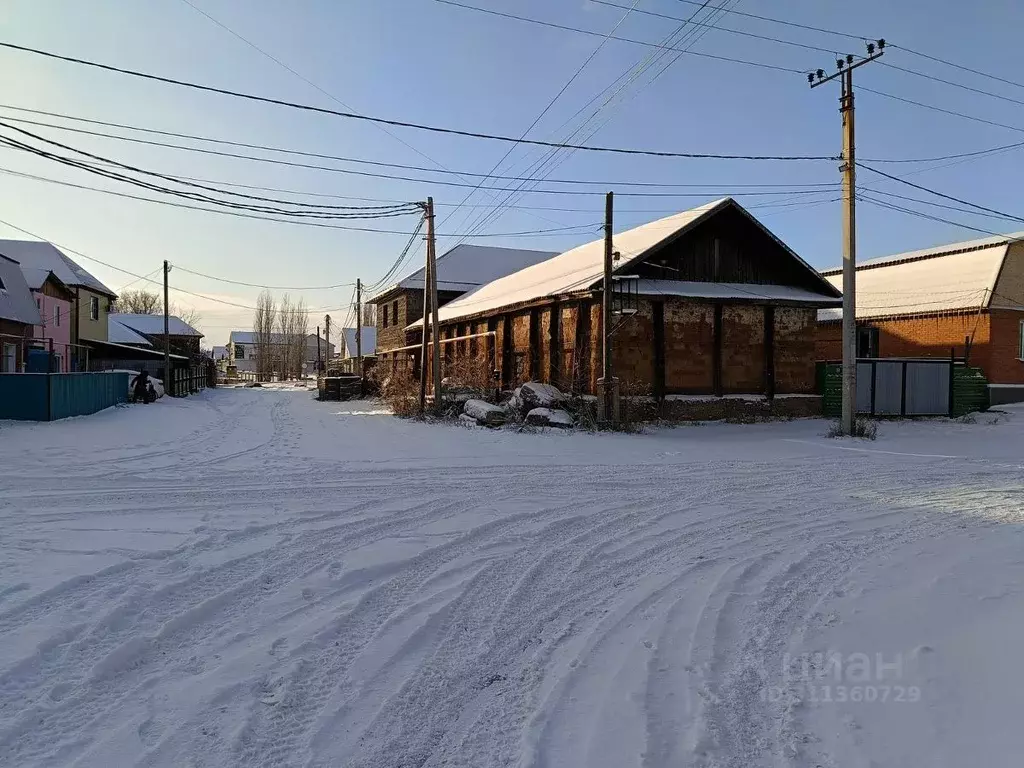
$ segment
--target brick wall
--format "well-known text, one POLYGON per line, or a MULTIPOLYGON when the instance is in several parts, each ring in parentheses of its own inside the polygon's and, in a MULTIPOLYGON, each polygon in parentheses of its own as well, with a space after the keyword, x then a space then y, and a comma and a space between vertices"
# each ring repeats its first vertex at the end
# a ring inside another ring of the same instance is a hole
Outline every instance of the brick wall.
POLYGON ((674 300, 666 300, 664 305, 666 386, 666 392, 710 392, 713 385, 713 353, 714 305, 674 300))
MULTIPOLYGON (((553 310, 550 305, 537 308, 537 349, 531 354, 531 309, 496 316, 490 321, 495 330, 495 366, 501 368, 505 336, 509 333, 508 384, 515 386, 527 380, 551 382, 564 389, 570 389, 576 366, 580 365, 584 391, 595 393, 602 366, 600 302, 587 301, 583 304, 585 315, 583 345, 578 345, 576 335, 580 309, 576 301, 564 301, 558 310, 560 355, 559 368, 553 383, 550 371, 550 328, 553 310)), ((711 393, 713 385, 714 305, 668 297, 663 302, 665 323, 665 388, 667 393, 711 393)), ((765 391, 765 307, 754 305, 725 305, 722 309, 722 385, 726 393, 756 394, 765 391)), ((815 313, 814 309, 777 307, 775 311, 774 341, 777 394, 813 392, 815 375, 815 313)), ((614 335, 614 373, 633 394, 653 391, 655 379, 654 316, 652 301, 640 299, 637 314, 627 319, 614 335)), ((449 323, 442 332, 447 337, 486 330, 488 323, 485 319, 466 323, 449 323)), ((473 347, 467 343, 452 345, 453 361, 473 355, 473 347)))
POLYGON ((988 347, 983 358, 976 358, 979 365, 983 368, 990 383, 1009 384, 1024 384, 1024 362, 1020 362, 1021 323, 1024 319, 1024 310, 992 310, 990 314, 990 339, 988 347))
POLYGON ((745 305, 731 306, 723 306, 722 319, 722 385, 724 393, 754 393, 763 392, 765 387, 764 308, 760 306, 745 305))
POLYGON ((818 358, 816 351, 816 316, 818 312, 814 309, 790 307, 775 307, 774 342, 775 391, 779 394, 796 393, 812 393, 815 387, 815 363, 818 358))

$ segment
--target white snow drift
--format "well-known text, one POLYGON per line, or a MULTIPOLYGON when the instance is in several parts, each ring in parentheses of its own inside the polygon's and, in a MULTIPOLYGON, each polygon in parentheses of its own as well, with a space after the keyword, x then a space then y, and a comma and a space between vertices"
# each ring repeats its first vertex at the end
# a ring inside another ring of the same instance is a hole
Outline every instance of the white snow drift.
POLYGON ((591 768, 710 766, 1019 766, 1024 592, 1020 420, 887 424, 874 444, 825 440, 823 422, 678 428, 646 435, 526 434, 419 424, 382 415, 372 404, 315 403, 307 392, 232 389, 51 424, 0 425, 0 766, 37 766, 547 766, 591 768))

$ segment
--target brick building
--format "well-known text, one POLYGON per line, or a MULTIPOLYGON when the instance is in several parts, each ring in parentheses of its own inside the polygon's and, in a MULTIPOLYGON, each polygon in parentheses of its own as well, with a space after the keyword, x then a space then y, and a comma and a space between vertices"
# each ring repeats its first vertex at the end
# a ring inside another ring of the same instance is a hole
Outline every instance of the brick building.
MULTIPOLYGON (((777 394, 811 394, 815 387, 816 310, 840 305, 840 293, 735 201, 727 198, 614 235, 617 300, 614 334, 614 372, 626 392, 648 392, 660 399, 674 395, 777 394)), ((508 388, 529 379, 551 383, 567 390, 594 394, 601 367, 601 291, 603 280, 604 242, 601 238, 473 290, 440 308, 443 372, 458 370, 466 361, 475 361, 508 388)), ((414 370, 418 369, 418 351, 412 350, 414 370)))
MULTIPOLYGON (((1024 400, 1024 232, 1012 235, 969 241, 864 262, 858 265, 856 299, 858 357, 931 357, 968 356, 970 363, 981 367, 988 379, 993 403, 1024 400)), ((817 352, 821 360, 841 360, 841 311, 827 308, 819 313, 817 352)), ((823 273, 834 285, 841 286, 842 274, 838 268, 823 273)))
MULTIPOLYGON (((438 305, 442 306, 464 294, 494 280, 557 255, 552 252, 491 247, 464 244, 456 246, 436 259, 437 271, 438 305)), ((409 327, 423 316, 424 269, 420 268, 393 286, 386 288, 367 302, 377 306, 376 342, 378 358, 381 364, 391 365, 399 360, 408 361, 407 350, 421 342, 419 327, 409 327)))

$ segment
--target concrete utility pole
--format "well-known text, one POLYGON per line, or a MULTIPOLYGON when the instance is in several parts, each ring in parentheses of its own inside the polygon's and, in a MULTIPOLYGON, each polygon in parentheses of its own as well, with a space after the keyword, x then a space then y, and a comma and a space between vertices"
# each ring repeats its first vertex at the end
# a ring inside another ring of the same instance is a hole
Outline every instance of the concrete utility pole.
POLYGON ((429 314, 431 290, 431 273, 432 265, 430 244, 434 236, 433 227, 434 223, 432 197, 428 199, 424 207, 424 216, 427 222, 427 242, 424 275, 423 310, 421 333, 419 412, 421 418, 425 411, 425 407, 427 380, 427 370, 429 314))
POLYGON ((613 240, 613 192, 607 192, 604 231, 604 273, 603 277, 601 333, 602 337, 602 377, 600 382, 599 413, 599 421, 616 421, 616 409, 614 403, 614 398, 612 333, 613 259, 614 255, 613 240))
POLYGON ((431 310, 433 347, 432 364, 434 403, 434 411, 439 413, 441 405, 441 361, 440 334, 438 312, 438 303, 436 257, 436 236, 434 224, 434 211, 432 197, 428 197, 426 213, 428 229, 427 256, 429 262, 430 294, 430 306, 431 310))
POLYGON ((165 392, 171 396, 175 396, 173 379, 171 374, 170 363, 169 338, 169 286, 168 279, 170 268, 168 261, 164 259, 163 266, 164 331, 164 380, 165 392))
POLYGON ((882 56, 884 52, 885 40, 881 39, 874 43, 867 43, 868 56, 857 61, 850 53, 843 59, 837 59, 837 73, 827 77, 821 69, 807 75, 809 84, 813 88, 837 78, 841 80, 840 110, 843 127, 843 163, 840 168, 843 173, 843 302, 842 325, 842 406, 841 427, 844 434, 850 435, 854 432, 856 410, 856 190, 855 135, 853 70, 882 56))

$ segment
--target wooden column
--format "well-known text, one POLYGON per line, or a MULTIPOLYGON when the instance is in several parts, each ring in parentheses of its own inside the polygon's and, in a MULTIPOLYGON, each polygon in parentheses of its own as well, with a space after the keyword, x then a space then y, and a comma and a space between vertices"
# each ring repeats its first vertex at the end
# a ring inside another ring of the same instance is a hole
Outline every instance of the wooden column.
POLYGON ((511 386, 512 374, 512 365, 513 347, 512 343, 513 325, 513 316, 510 314, 504 314, 503 319, 502 350, 501 375, 502 387, 507 388, 511 386))
POLYGON ((723 306, 720 304, 715 304, 714 310, 713 333, 713 393, 717 396, 722 396, 723 392, 723 378, 722 374, 723 360, 723 306))
POLYGON ((659 401, 664 399, 666 390, 666 357, 665 336, 664 301, 653 301, 652 305, 653 323, 653 349, 654 369, 653 392, 655 399, 659 401))
POLYGON ((543 379, 540 369, 541 350, 540 349, 539 308, 535 307, 530 310, 529 321, 529 353, 530 379, 536 381, 542 381, 543 379))
POLYGON ((770 400, 775 397, 775 367, 774 363, 775 317, 775 306, 764 306, 764 388, 766 397, 770 400))
POLYGON ((560 387, 565 385, 560 379, 561 361, 561 307, 559 302, 555 300, 549 308, 550 317, 548 338, 549 352, 548 382, 560 387))

